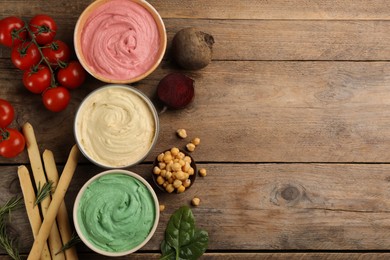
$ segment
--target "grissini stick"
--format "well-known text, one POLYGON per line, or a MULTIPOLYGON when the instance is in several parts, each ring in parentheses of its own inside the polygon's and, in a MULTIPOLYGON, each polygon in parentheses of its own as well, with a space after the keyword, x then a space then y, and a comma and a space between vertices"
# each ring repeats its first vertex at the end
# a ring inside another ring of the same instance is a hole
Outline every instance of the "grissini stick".
MULTIPOLYGON (((28 169, 23 165, 18 167, 18 175, 21 188, 23 194, 24 202, 30 224, 34 238, 35 238, 38 233, 40 227, 42 223, 38 207, 35 206, 35 202, 36 198, 33 186, 28 169)), ((43 260, 52 260, 50 253, 47 243, 45 243, 40 259, 43 260)))
POLYGON ((81 155, 77 146, 78 145, 74 145, 71 150, 63 171, 61 175, 57 186, 56 191, 53 195, 51 204, 49 206, 47 214, 44 219, 38 234, 34 242, 31 250, 27 259, 30 260, 38 260, 43 249, 45 242, 49 235, 51 227, 54 222, 61 204, 62 203, 77 166, 78 158, 81 155))
MULTIPOLYGON (((72 237, 72 231, 71 226, 69 220, 69 216, 66 207, 65 201, 63 201, 60 206, 57 216, 57 223, 58 227, 63 243, 64 244, 68 243, 72 237)), ((53 187, 57 187, 59 179, 59 176, 56 165, 53 152, 49 150, 45 150, 42 155, 45 169, 48 180, 53 182, 53 187)), ((78 258, 77 252, 74 246, 64 251, 66 259, 77 260, 78 258)))
MULTIPOLYGON (((30 161, 32 171, 35 182, 36 188, 41 187, 47 182, 46 179, 38 146, 35 135, 34 130, 31 124, 27 122, 23 126, 22 128, 26 141, 27 150, 30 161)), ((60 251, 62 247, 62 242, 58 228, 55 222, 51 227, 50 234, 48 238, 50 252, 53 259, 58 260, 65 260, 65 255, 61 253, 56 255, 56 252, 60 251)), ((41 203, 41 210, 44 219, 47 214, 48 208, 51 202, 50 196, 47 196, 41 203)))

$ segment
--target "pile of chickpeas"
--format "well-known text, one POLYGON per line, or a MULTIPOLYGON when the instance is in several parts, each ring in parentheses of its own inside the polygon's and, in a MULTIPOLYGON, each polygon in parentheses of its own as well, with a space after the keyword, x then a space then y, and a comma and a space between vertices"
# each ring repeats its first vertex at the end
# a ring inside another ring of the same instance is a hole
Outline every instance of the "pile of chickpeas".
MULTIPOLYGON (((196 174, 195 170, 191 165, 192 161, 191 157, 180 151, 177 147, 174 147, 157 156, 157 165, 153 167, 153 172, 155 175, 157 184, 161 186, 169 193, 177 192, 175 193, 181 193, 191 186, 191 176, 196 174)), ((200 138, 194 137, 185 147, 188 152, 194 152, 196 148, 200 143, 200 138)), ((175 132, 179 138, 183 139, 187 138, 187 133, 185 129, 179 129, 175 132)), ((200 202, 200 198, 194 196, 190 203, 194 206, 199 206, 200 202)), ((205 177, 207 174, 206 169, 202 168, 197 171, 201 177, 205 177)), ((160 211, 165 210, 165 205, 160 205, 160 211)))
POLYGON ((182 152, 176 147, 174 147, 162 153, 157 156, 157 165, 153 169, 153 173, 157 175, 156 180, 157 184, 161 186, 169 193, 176 191, 178 193, 182 193, 191 185, 191 181, 190 176, 195 175, 195 170, 191 165, 192 161, 191 157, 186 155, 182 152))

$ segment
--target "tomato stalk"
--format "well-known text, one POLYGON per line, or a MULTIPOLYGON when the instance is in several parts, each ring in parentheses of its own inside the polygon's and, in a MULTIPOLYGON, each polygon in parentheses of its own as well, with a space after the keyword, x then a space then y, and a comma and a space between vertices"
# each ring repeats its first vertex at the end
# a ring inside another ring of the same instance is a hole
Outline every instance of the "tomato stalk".
POLYGON ((8 139, 10 134, 9 133, 9 132, 2 128, 0 128, 1 138, 2 136, 2 138, 0 142, 4 140, 7 140, 8 139))
POLYGON ((32 32, 28 26, 25 26, 25 28, 30 36, 31 40, 31 42, 35 44, 38 48, 38 50, 41 56, 41 60, 38 65, 42 63, 43 60, 48 67, 50 71, 51 75, 51 87, 56 87, 55 76, 55 75, 50 63, 45 57, 41 49, 42 48, 37 42, 35 38, 35 36, 32 32))

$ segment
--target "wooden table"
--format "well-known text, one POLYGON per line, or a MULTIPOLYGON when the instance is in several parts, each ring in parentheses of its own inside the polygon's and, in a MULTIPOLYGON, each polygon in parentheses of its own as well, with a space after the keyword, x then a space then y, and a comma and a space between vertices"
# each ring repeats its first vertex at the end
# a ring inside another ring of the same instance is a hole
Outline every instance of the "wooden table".
MULTIPOLYGON (((238 1, 218 0, 150 0, 165 21, 168 37, 168 51, 165 59, 155 72, 145 79, 133 85, 155 100, 156 85, 163 76, 172 71, 179 71, 193 78, 196 83, 196 98, 188 108, 178 111, 167 111, 160 116, 161 130, 157 145, 142 164, 129 168, 151 181, 151 163, 159 152, 173 146, 184 147, 187 141, 178 139, 175 134, 177 128, 186 128, 190 137, 201 137, 201 144, 193 154, 198 166, 206 168, 209 174, 204 178, 198 177, 192 189, 181 195, 169 195, 157 192, 160 203, 166 204, 157 231, 149 243, 136 254, 119 259, 159 259, 159 248, 169 216, 182 205, 188 205, 193 196, 201 197, 201 206, 192 209, 198 226, 208 231, 210 239, 209 247, 203 259, 311 259, 390 259, 390 101, 390 4, 387 0, 366 1, 360 0, 330 1, 284 0, 244 0, 238 1), (213 60, 208 67, 198 71, 184 71, 176 67, 170 59, 169 48, 173 35, 183 27, 197 27, 215 37, 213 60)), ((59 168, 63 167, 69 151, 74 142, 73 125, 75 111, 82 100, 90 91, 105 84, 90 77, 80 89, 72 92, 71 104, 63 113, 51 113, 44 109, 39 96, 27 92, 21 83, 22 73, 11 64, 9 48, 0 47, 0 97, 8 100, 16 107, 17 119, 12 126, 19 127, 28 121, 34 126, 40 150, 49 149, 53 151, 59 168)), ((0 17, 15 15, 27 20, 39 13, 51 14, 59 24, 58 37, 72 46, 73 30, 78 16, 92 0, 38 1, 3 0, 0 4, 0 17)), ((26 152, 13 159, 0 158, 1 183, 0 188, 0 204, 21 192, 17 176, 17 166, 30 163, 26 152)), ((18 238, 20 251, 24 254, 29 253, 33 240, 26 213, 23 208, 12 214, 11 227, 18 238)), ((76 193, 91 176, 103 170, 82 159, 66 196, 67 207, 71 212, 76 193)), ((80 243, 77 249, 81 259, 105 259, 92 253, 80 243)))

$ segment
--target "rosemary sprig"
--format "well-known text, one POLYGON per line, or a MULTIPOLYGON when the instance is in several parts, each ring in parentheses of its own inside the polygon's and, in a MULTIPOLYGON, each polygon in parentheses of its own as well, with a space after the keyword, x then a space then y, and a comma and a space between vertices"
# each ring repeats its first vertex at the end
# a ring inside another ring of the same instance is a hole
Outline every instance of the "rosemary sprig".
POLYGON ((22 206, 23 204, 23 198, 19 196, 14 196, 16 197, 13 197, 9 200, 1 207, 0 208, 0 217, 4 216, 4 214, 10 214, 12 210, 16 209, 22 206))
POLYGON ((23 201, 22 197, 17 196, 12 198, 8 201, 1 207, 0 208, 0 247, 2 247, 12 259, 17 260, 21 260, 18 249, 15 245, 15 239, 10 238, 7 231, 6 224, 7 215, 10 215, 11 211, 20 207, 23 205, 23 201))
POLYGON ((38 205, 41 202, 48 196, 50 196, 53 189, 53 183, 52 181, 48 181, 50 182, 46 182, 41 188, 41 183, 38 184, 37 191, 36 200, 34 204, 34 206, 38 205))
POLYGON ((62 252, 66 251, 66 250, 71 248, 77 244, 77 243, 81 242, 81 240, 77 234, 75 233, 73 233, 71 239, 66 243, 65 243, 59 251, 54 254, 57 255, 62 252))

